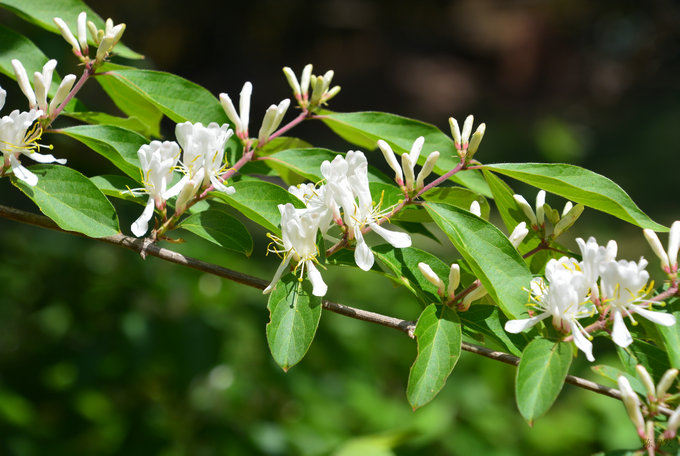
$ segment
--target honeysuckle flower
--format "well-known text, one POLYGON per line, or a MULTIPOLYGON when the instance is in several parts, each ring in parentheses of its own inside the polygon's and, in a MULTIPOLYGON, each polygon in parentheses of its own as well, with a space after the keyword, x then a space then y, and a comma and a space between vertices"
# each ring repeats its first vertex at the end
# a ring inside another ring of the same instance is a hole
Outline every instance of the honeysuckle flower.
POLYGON ((445 286, 443 281, 432 269, 429 264, 422 262, 418 262, 418 268, 421 273, 426 279, 429 282, 437 288, 438 295, 443 296, 445 286))
POLYGON ((678 269, 678 264, 677 260, 678 254, 678 250, 680 246, 680 221, 675 221, 671 226, 668 243, 668 250, 665 251, 656 233, 652 230, 648 229, 644 229, 643 232, 647 240, 655 253, 661 261, 662 268, 669 273, 675 273, 678 269))
POLYGON ((645 269, 647 262, 643 257, 637 263, 624 260, 612 261, 606 264, 601 273, 601 293, 604 300, 610 306, 613 323, 612 334, 612 340, 621 347, 626 347, 632 343, 633 339, 624 322, 624 317, 629 317, 634 323, 633 312, 654 323, 664 326, 671 326, 676 323, 673 314, 651 311, 652 301, 647 298, 653 287, 653 282, 647 285, 649 274, 645 269))
POLYGON ((331 90, 330 84, 334 75, 333 70, 329 70, 322 76, 311 75, 310 81, 312 89, 312 94, 309 103, 312 107, 324 104, 336 95, 340 90, 340 86, 334 86, 331 90))
POLYGON ((290 186, 288 191, 306 204, 306 208, 296 210, 300 213, 309 211, 319 214, 319 229, 324 235, 329 228, 333 220, 340 220, 340 209, 334 199, 330 198, 330 193, 325 185, 317 187, 311 183, 294 186, 290 186))
POLYGON ((87 14, 83 11, 78 15, 77 22, 77 27, 78 41, 81 52, 85 55, 88 55, 89 49, 87 38, 87 14))
POLYGON ((451 299, 455 296, 455 292, 460 282, 460 266, 454 262, 450 267, 449 277, 449 281, 447 289, 447 294, 449 299, 451 299))
POLYGON ((518 194, 514 194, 513 197, 516 202, 522 211, 529 220, 532 227, 537 227, 538 225, 537 219, 533 209, 532 208, 523 196, 518 194))
POLYGON ((428 156, 420 171, 417 176, 415 189, 419 191, 425 187, 424 180, 431 174, 438 159, 441 154, 437 151, 432 151, 428 156))
POLYGON ((250 107, 250 103, 252 92, 252 84, 248 81, 244 83, 244 85, 240 93, 239 104, 239 113, 237 113, 233 103, 228 94, 222 92, 219 96, 220 101, 225 112, 234 125, 237 137, 243 140, 248 138, 248 131, 250 107))
POLYGON ((641 402, 637 394, 632 388, 626 376, 620 375, 617 380, 618 385, 622 398, 625 407, 628 415, 635 426, 639 436, 645 439, 645 424, 641 409, 641 402))
POLYGON ((424 179, 431 174, 440 155, 438 151, 431 152, 427 158, 416 178, 414 169, 420 155, 424 142, 424 137, 421 136, 416 139, 413 144, 409 153, 402 154, 402 164, 400 166, 390 145, 383 140, 378 140, 377 144, 386 160, 395 173, 395 180, 399 186, 406 186, 407 191, 419 190, 424 187, 424 179))
MULTIPOLYGON (((66 159, 58 159, 50 154, 41 154, 37 152, 42 145, 38 143, 42 134, 42 128, 35 122, 44 113, 39 110, 33 109, 27 112, 13 111, 7 116, 0 117, 0 151, 3 155, 4 161, 3 168, 10 168, 16 177, 31 186, 35 186, 38 181, 37 176, 22 165, 19 160, 19 155, 22 154, 39 163, 53 163, 66 164, 66 159)), ((4 105, 6 92, 0 88, 0 110, 4 105)))
POLYGON ((613 240, 610 240, 605 247, 599 245, 594 237, 590 237, 586 243, 581 237, 576 239, 577 244, 581 252, 582 260, 579 264, 584 276, 587 285, 591 291, 591 295, 595 298, 599 297, 599 292, 597 282, 602 272, 608 263, 614 261, 616 257, 618 249, 617 243, 613 240))
POLYGON ((212 184, 216 190, 229 194, 234 193, 235 189, 224 185, 220 179, 221 174, 228 168, 224 161, 224 151, 226 143, 233 133, 227 124, 219 125, 213 122, 204 127, 200 122, 193 124, 189 122, 177 124, 175 132, 177 140, 183 151, 182 164, 185 176, 181 182, 185 184, 191 180, 196 187, 194 191, 212 184))
POLYGON ((127 26, 123 23, 114 26, 113 19, 107 19, 103 30, 98 29, 93 22, 87 20, 87 16, 86 12, 81 12, 77 18, 77 32, 78 38, 76 38, 67 24, 61 18, 57 17, 53 18, 54 23, 56 24, 65 40, 72 46, 73 53, 84 62, 89 62, 89 50, 86 30, 89 30, 93 40, 97 46, 97 50, 95 60, 97 64, 101 63, 107 58, 121 38, 127 26))
POLYGON ((519 333, 533 326, 546 318, 551 317, 553 326, 558 330, 564 333, 571 333, 575 344, 579 350, 583 351, 589 361, 594 361, 590 337, 578 321, 580 319, 592 316, 595 311, 594 307, 587 300, 585 294, 586 288, 584 275, 579 269, 578 262, 572 258, 563 257, 558 260, 551 259, 546 266, 546 280, 539 277, 531 281, 530 299, 533 307, 543 312, 541 314, 525 319, 509 320, 505 325, 505 330, 511 333, 519 333))
POLYGON ((178 185, 168 188, 172 180, 174 170, 180 155, 180 149, 177 143, 169 141, 162 142, 153 140, 150 144, 141 146, 138 152, 141 167, 143 188, 129 190, 134 195, 145 193, 150 196, 142 214, 131 226, 131 230, 135 236, 140 237, 145 235, 148 230, 148 223, 153 216, 154 206, 161 209, 169 198, 177 195, 182 187, 178 185))
POLYGON ((296 99, 302 107, 306 107, 306 103, 308 100, 308 93, 311 77, 313 67, 312 64, 307 64, 304 68, 302 73, 300 83, 292 69, 288 67, 284 67, 283 70, 289 84, 293 90, 296 99))
POLYGON ((278 247, 271 247, 270 251, 282 256, 282 261, 271 282, 262 292, 266 295, 273 290, 292 260, 297 262, 295 269, 296 273, 299 268, 299 279, 306 273, 313 287, 312 294, 316 296, 324 296, 327 291, 327 286, 324 282, 320 273, 315 265, 318 252, 316 244, 316 233, 318 229, 319 214, 314 212, 298 213, 292 204, 278 205, 281 216, 282 237, 280 239, 272 235, 268 235, 278 247))
POLYGON ((53 99, 48 106, 47 99, 48 94, 53 78, 53 74, 57 64, 57 61, 53 59, 48 61, 43 67, 42 73, 38 72, 34 72, 34 82, 35 92, 30 83, 25 69, 22 63, 14 58, 11 62, 19 85, 22 91, 28 100, 30 109, 38 109, 42 112, 41 116, 52 115, 56 109, 67 97, 76 79, 75 75, 70 74, 64 77, 57 90, 53 99))
POLYGON ((258 143, 260 146, 268 142, 271 134, 278 128, 290 104, 290 99, 284 99, 277 105, 271 105, 266 112, 258 136, 258 143))
POLYGON ((22 63, 17 59, 12 59, 11 62, 18 84, 20 88, 28 100, 29 104, 29 109, 35 109, 37 106, 37 102, 36 98, 35 93, 29 81, 27 73, 22 63))
POLYGON ((81 57, 83 54, 79 43, 66 23, 62 19, 58 17, 54 17, 53 20, 56 25, 60 31, 63 37, 72 47, 72 51, 77 57, 81 57))
POLYGON ((542 226, 545 222, 545 209, 544 209, 546 193, 544 190, 540 190, 537 195, 536 200, 536 218, 538 226, 542 226))
POLYGON ((653 230, 649 229, 644 229, 643 233, 653 251, 661 261, 661 265, 663 269, 669 269, 670 265, 670 261, 667 253, 664 249, 657 235, 653 230))
MULTIPOLYGON (((115 26, 111 18, 106 20, 104 32, 98 43, 98 47, 95 58, 96 62, 100 63, 104 61, 112 51, 115 46, 119 41, 125 30, 126 26, 124 23, 116 25, 115 26)), ((98 32, 97 36, 100 37, 102 34, 98 32)))
POLYGON ((529 231, 526 227, 526 222, 521 222, 515 227, 513 231, 508 238, 511 244, 516 248, 518 247, 527 235, 529 231))
POLYGON ((449 123, 452 134, 454 140, 454 144, 462 160, 463 159, 469 161, 473 156, 475 154, 484 135, 486 127, 484 123, 480 124, 471 139, 472 130, 474 121, 474 117, 472 115, 468 115, 464 122, 462 132, 456 119, 452 117, 449 118, 449 123))

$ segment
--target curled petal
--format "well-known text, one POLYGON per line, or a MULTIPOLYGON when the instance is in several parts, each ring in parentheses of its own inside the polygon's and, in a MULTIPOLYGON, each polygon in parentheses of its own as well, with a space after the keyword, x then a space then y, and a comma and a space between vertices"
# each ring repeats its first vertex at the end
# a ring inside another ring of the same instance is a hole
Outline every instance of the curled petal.
POLYGON ((676 322, 674 315, 668 313, 652 311, 642 307, 633 306, 633 311, 639 315, 654 323, 664 326, 673 326, 676 322))
POLYGON ((13 153, 9 158, 12 171, 16 177, 30 186, 34 186, 37 184, 38 180, 37 176, 33 173, 21 165, 21 164, 13 153))
POLYGON ((33 153, 24 154, 33 160, 40 163, 53 163, 55 162, 64 165, 68 161, 65 159, 58 159, 50 154, 42 154, 35 152, 31 152, 33 153))
POLYGON ((511 320, 507 321, 504 328, 507 332, 512 333, 519 333, 524 331, 534 326, 534 325, 550 316, 551 315, 547 313, 543 313, 543 314, 526 319, 511 320))
POLYGON ((312 284, 313 288, 312 295, 322 297, 327 293, 328 288, 323 279, 320 273, 311 260, 307 260, 306 263, 307 272, 309 280, 312 284))
POLYGON ((592 353, 592 343, 581 331, 576 322, 572 321, 571 320, 570 324, 572 332, 574 344, 585 354, 588 361, 592 362, 594 361, 594 357, 592 353))
POLYGON ((153 217, 154 209, 154 199, 150 197, 142 213, 138 219, 131 225, 131 230, 133 234, 137 237, 143 237, 148 230, 148 224, 149 220, 153 217))
POLYGON ((380 236, 389 243, 396 248, 405 248, 411 246, 411 239, 409 234, 401 232, 389 230, 375 223, 370 223, 369 225, 374 232, 380 236))
POLYGON ((374 256, 372 252, 366 243, 361 234, 360 229, 355 229, 355 237, 357 242, 354 255, 357 266, 362 270, 366 271, 370 270, 374 263, 374 256), (358 231, 358 235, 356 234, 358 231))
POLYGON ((229 195, 235 193, 235 188, 230 186, 230 187, 225 186, 216 176, 210 176, 210 181, 215 188, 217 190, 229 195))
POLYGON ((611 336, 613 341, 618 345, 622 347, 626 347, 632 343, 633 341, 632 337, 624 322, 622 313, 619 311, 614 311, 614 319, 612 331, 611 336))

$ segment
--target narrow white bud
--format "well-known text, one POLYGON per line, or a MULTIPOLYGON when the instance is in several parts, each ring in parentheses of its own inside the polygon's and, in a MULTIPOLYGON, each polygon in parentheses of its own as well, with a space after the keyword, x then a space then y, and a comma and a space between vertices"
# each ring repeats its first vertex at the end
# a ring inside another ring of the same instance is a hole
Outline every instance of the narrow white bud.
POLYGON ((329 88, 332 81, 332 79, 334 75, 334 71, 332 70, 328 70, 323 76, 324 85, 323 86, 323 93, 325 93, 329 88))
POLYGON ((87 31, 87 16, 86 12, 81 12, 78 16, 77 22, 77 26, 78 40, 80 46, 81 52, 86 56, 88 52, 87 31))
POLYGON ((657 235, 653 230, 649 229, 644 229, 643 231, 644 235, 651 247, 654 252, 659 258, 661 261, 662 268, 669 268, 669 259, 667 253, 665 252, 657 235))
POLYGON ((450 300, 455 296, 455 292, 457 288, 460 283, 460 267, 457 263, 453 263, 450 268, 449 277, 449 281, 447 289, 447 294, 450 300))
POLYGON ((112 48, 119 42, 126 28, 126 24, 122 23, 117 25, 111 30, 111 35, 113 38, 113 43, 111 47, 112 48))
POLYGON ((78 56, 82 55, 79 43, 78 42, 68 26, 61 18, 56 17, 52 19, 59 29, 64 39, 72 46, 72 52, 78 56))
MULTIPOLYGON (((581 204, 576 204, 578 205, 572 207, 559 221, 554 227, 553 234, 555 238, 562 234, 572 226, 578 219, 583 212, 585 207, 581 204)), ((616 256, 614 253, 614 257, 616 256)))
POLYGON ((638 376, 641 380, 647 392, 649 398, 652 402, 656 400, 656 388, 652 379, 648 371, 642 365, 638 364, 636 367, 636 371, 638 376))
POLYGON ((528 203, 524 197, 518 194, 514 194, 513 197, 520 208, 525 215, 529 220, 532 226, 538 226, 536 216, 532 208, 528 203))
POLYGON ((485 131, 486 127, 485 123, 481 123, 473 135, 471 139, 468 147, 467 154, 468 160, 472 159, 478 148, 483 138, 485 131))
POLYGON ((480 285, 469 293, 464 297, 460 306, 460 310, 467 310, 473 302, 483 297, 488 293, 484 286, 480 285))
POLYGON ((469 115, 464 122, 461 137, 463 148, 467 148, 472 130, 474 119, 473 115, 469 115))
POLYGON ((226 114, 229 119, 234 125, 235 130, 238 136, 243 130, 240 118, 236 110, 232 101, 226 92, 219 95, 220 102, 226 114))
POLYGON ((100 37, 99 31, 95 25, 92 21, 87 21, 87 27, 91 37, 95 43, 96 47, 97 45, 98 47, 101 40, 101 35, 100 37))
POLYGON ((318 104, 323 94, 325 82, 323 76, 312 76, 311 80, 312 90, 312 95, 310 99, 310 105, 314 105, 318 104))
POLYGON ((544 206, 545 216, 550 223, 554 226, 558 223, 560 219, 560 215, 558 211, 547 204, 544 204, 544 206))
POLYGON ((0 87, 0 110, 4 107, 6 96, 6 91, 0 87))
POLYGON ((545 213, 544 208, 546 193, 544 190, 540 190, 537 195, 536 202, 536 217, 538 225, 541 226, 545 223, 545 213))
POLYGON ((414 142, 409 153, 410 158, 413 165, 417 164, 420 155, 424 144, 425 139, 423 136, 419 136, 414 142))
POLYGON ((336 96, 340 91, 341 87, 336 85, 327 92, 326 92, 322 98, 322 103, 324 103, 336 96))
POLYGON ((403 176, 402 172, 401 167, 398 162, 392 149, 388 143, 381 139, 376 142, 378 146, 382 152, 384 157, 388 164, 392 169, 395 173, 395 179, 399 185, 403 185, 403 176))
POLYGON ((41 73, 35 71, 34 76, 34 80, 35 94, 38 108, 44 112, 47 112, 47 90, 45 82, 41 73))
POLYGON ((408 153, 404 153, 402 156, 402 168, 404 175, 406 188, 411 192, 414 188, 414 182, 415 178, 414 171, 414 166, 412 162, 408 153))
POLYGON ((678 369, 673 368, 667 370, 662 377, 658 384, 656 388, 656 397, 662 401, 663 401, 665 395, 674 382, 678 374, 678 369))
POLYGON ((471 203, 469 211, 478 217, 481 217, 481 208, 479 203, 476 199, 471 203))
POLYGON ((673 267, 677 267, 677 260, 678 252, 680 245, 680 221, 675 221, 671 226, 669 235, 668 248, 668 252, 669 264, 673 267))
POLYGON ((313 68, 312 64, 309 64, 304 67, 301 78, 300 85, 301 92, 303 96, 307 96, 309 89, 311 74, 313 68))
POLYGON ((525 238, 529 232, 526 226, 526 222, 521 222, 516 226, 511 234, 508 238, 511 244, 516 248, 517 248, 525 238))
POLYGON ((76 75, 70 74, 63 78, 56 92, 49 105, 48 113, 51 116, 59 106, 66 98, 70 92, 76 80, 76 75))
POLYGON ((458 149, 461 145, 461 134, 460 130, 459 125, 456 119, 452 117, 449 118, 449 123, 451 131, 456 147, 458 149))
POLYGON ((432 269, 429 265, 423 262, 418 263, 418 267, 422 275, 433 285, 437 287, 437 291, 440 296, 443 294, 444 287, 444 283, 432 269))
POLYGON ((631 420, 635 426, 639 435, 644 435, 645 429, 645 423, 640 408, 640 401, 638 395, 633 390, 627 378, 623 376, 618 376, 618 386, 621 393, 622 399, 627 412, 631 420))
POLYGON ((11 61, 19 86, 29 102, 29 107, 32 109, 36 107, 37 103, 35 94, 30 84, 26 71, 24 67, 20 61, 16 59, 12 59, 11 61))
POLYGON ((561 215, 564 216, 572 209, 573 205, 574 204, 570 201, 568 201, 566 202, 561 215))
POLYGON ((261 127, 258 134, 258 143, 262 144, 269 140, 269 136, 275 127, 273 127, 274 120, 276 115, 277 107, 276 105, 272 105, 266 110, 261 127))
POLYGON ((419 190, 424 187, 424 180, 430 175, 433 170, 436 163, 440 155, 439 151, 435 151, 429 154, 423 166, 418 174, 416 181, 416 189, 419 190))
POLYGON ((667 439, 671 439, 675 437, 677 430, 680 425, 680 405, 671 415, 667 421, 666 430, 662 436, 667 439))
POLYGON ((95 56, 96 62, 100 63, 104 61, 114 44, 114 40, 113 36, 105 35, 102 40, 101 40, 96 53, 96 58, 95 56))
POLYGON ((283 99, 277 107, 276 114, 273 124, 272 133, 278 128, 282 121, 290 105, 290 99, 283 99))
POLYGON ((295 74, 292 69, 288 67, 284 67, 283 70, 285 76, 290 86, 293 90, 294 94, 297 96, 301 95, 301 90, 300 85, 295 74))
POLYGON ((239 106, 240 118, 242 130, 247 137, 248 134, 249 118, 250 108, 250 104, 252 92, 252 85, 248 80, 244 85, 240 93, 239 106))

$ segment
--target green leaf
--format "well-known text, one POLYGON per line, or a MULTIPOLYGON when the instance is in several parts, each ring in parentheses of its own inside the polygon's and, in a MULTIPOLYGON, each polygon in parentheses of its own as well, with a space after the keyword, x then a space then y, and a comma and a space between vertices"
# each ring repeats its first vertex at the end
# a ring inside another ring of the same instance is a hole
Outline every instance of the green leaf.
POLYGON ((282 233, 279 227, 281 215, 277 205, 281 204, 292 203, 296 208, 304 208, 304 203, 284 189, 274 184, 268 182, 252 180, 244 181, 235 182, 231 185, 236 189, 235 193, 228 195, 222 192, 213 192, 212 195, 226 202, 240 212, 250 219, 276 234, 282 233))
POLYGON ((311 283, 307 280, 300 282, 297 277, 289 273, 279 282, 271 293, 268 303, 268 308, 270 312, 270 320, 266 328, 267 341, 274 360, 286 371, 302 359, 310 347, 315 335, 319 322, 322 308, 321 304, 322 298, 312 295, 311 283))
POLYGON ((120 117, 101 112, 83 111, 65 111, 64 115, 88 124, 99 125, 107 125, 116 126, 139 133, 147 137, 153 135, 151 128, 136 117, 120 117))
POLYGON ((532 276, 525 262, 506 237, 492 224, 466 211, 451 205, 439 203, 427 203, 426 208, 435 222, 446 234, 469 265, 473 273, 478 277, 493 299, 509 318, 517 318, 526 313, 527 292, 532 276))
POLYGON ((517 372, 515 386, 516 397, 518 409, 529 425, 533 425, 534 420, 548 411, 561 391, 573 357, 571 344, 560 342, 554 342, 539 338, 529 343, 523 353, 517 372))
POLYGON ((266 143, 265 146, 258 151, 258 157, 268 156, 281 151, 292 149, 306 149, 314 147, 308 142, 299 138, 280 136, 266 143))
POLYGON ((473 201, 477 201, 480 205, 482 218, 488 219, 490 212, 490 206, 487 199, 483 196, 473 191, 463 187, 453 186, 455 187, 438 187, 423 194, 423 198, 427 201, 438 203, 444 203, 452 205, 468 211, 473 201))
POLYGON ((506 175, 526 183, 564 197, 576 202, 612 215, 642 228, 647 228, 657 231, 669 231, 666 227, 655 222, 642 212, 638 207, 620 187, 608 178, 593 172, 573 165, 546 163, 504 163, 485 166, 491 170, 506 175))
POLYGON ((442 389, 460 356, 462 341, 462 334, 460 321, 455 311, 448 307, 431 304, 421 312, 415 331, 418 348, 418 354, 410 370, 407 388, 407 398, 414 410, 430 402, 438 393, 442 389))
MULTIPOLYGON (((321 117, 324 123, 337 134, 346 140, 368 150, 375 150, 377 146, 377 140, 382 139, 389 143, 395 152, 399 155, 410 151, 414 141, 421 135, 426 139, 418 162, 422 164, 431 152, 437 150, 441 154, 434 170, 441 175, 454 168, 460 162, 453 140, 432 125, 415 120, 387 113, 377 112, 336 113, 329 111, 324 111, 321 117)), ((490 196, 489 190, 480 173, 475 170, 468 170, 456 174, 450 179, 486 196, 490 196)), ((383 154, 377 154, 381 160, 383 154)))
POLYGON ((622 364, 628 373, 632 375, 636 375, 636 365, 640 364, 644 366, 653 378, 660 379, 663 375, 670 367, 668 356, 665 351, 655 345, 649 343, 642 340, 636 339, 634 343, 625 348, 617 346, 617 353, 622 364))
MULTIPOLYGON (((680 369, 680 324, 676 323, 675 325, 669 326, 656 325, 658 331, 661 335, 664 343, 671 367, 678 369, 680 369)), ((676 317, 676 322, 680 322, 680 311, 675 311, 671 313, 676 317)))
MULTIPOLYGON (((32 75, 36 72, 42 72, 43 65, 48 61, 48 57, 31 41, 27 38, 6 27, 0 25, 0 60, 0 72, 15 80, 16 78, 11 62, 12 59, 19 59, 26 70, 28 75, 32 75)), ((53 80, 49 94, 53 94, 61 80, 55 71, 53 75, 53 80)))
POLYGON ((115 175, 101 175, 99 176, 90 177, 90 181, 105 195, 132 202, 139 204, 143 206, 146 204, 146 199, 141 197, 137 197, 127 191, 140 185, 136 181, 129 178, 130 177, 115 175))
POLYGON ((497 306, 476 304, 470 307, 467 311, 459 313, 459 317, 463 326, 464 331, 474 331, 482 335, 486 338, 490 338, 504 350, 516 356, 520 356, 523 348, 527 345, 527 337, 524 333, 516 334, 511 334, 505 331, 504 326, 507 319, 499 310, 497 306))
MULTIPOLYGON (((218 99, 206 89, 190 81, 170 73, 138 69, 110 64, 101 69, 107 72, 97 77, 103 85, 112 80, 117 81, 142 97, 175 122, 179 123, 189 121, 194 123, 201 122, 206 125, 211 122, 216 122, 220 124, 229 123, 225 113, 218 99)), ((129 116, 135 114, 128 112, 129 116)))
POLYGON ((620 369, 611 366, 603 365, 596 365, 591 367, 591 370, 611 382, 614 386, 618 387, 618 377, 622 375, 628 379, 633 390, 644 397, 647 393, 645 388, 637 376, 628 374, 620 369))
POLYGON ((118 168, 132 178, 139 181, 141 177, 140 163, 137 152, 141 146, 150 143, 145 137, 136 132, 115 126, 107 125, 81 125, 55 131, 76 139, 106 158, 118 168))
POLYGON ((114 235, 119 233, 118 218, 112 205, 102 193, 89 179, 78 172, 65 166, 49 165, 38 165, 28 168, 37 175, 39 180, 36 186, 32 187, 12 176, 12 183, 30 198, 40 209, 43 213, 54 221, 61 229, 82 233, 87 236, 96 238, 114 235))
POLYGON ((483 174, 492 193, 494 201, 508 232, 511 233, 517 225, 523 221, 527 222, 526 217, 518 205, 513 196, 514 192, 510 186, 494 174, 484 168, 483 174))
POLYGON ((191 215, 182 221, 179 227, 195 234, 226 249, 242 253, 249 257, 252 252, 253 246, 253 240, 246 228, 239 220, 221 210, 208 210, 191 215))
MULTIPOLYGON (((104 20, 83 2, 79 0, 0 0, 0 5, 15 13, 24 19, 60 36, 60 32, 53 21, 53 17, 59 17, 64 20, 75 36, 77 29, 77 16, 83 11, 87 13, 87 19, 91 21, 100 29, 105 29, 104 20)), ((141 59, 143 56, 131 50, 121 43, 118 43, 115 48, 116 55, 131 59, 141 59)), ((93 56, 96 48, 88 32, 88 41, 91 47, 95 47, 89 51, 93 56)), ((69 46, 64 40, 63 45, 69 46)))

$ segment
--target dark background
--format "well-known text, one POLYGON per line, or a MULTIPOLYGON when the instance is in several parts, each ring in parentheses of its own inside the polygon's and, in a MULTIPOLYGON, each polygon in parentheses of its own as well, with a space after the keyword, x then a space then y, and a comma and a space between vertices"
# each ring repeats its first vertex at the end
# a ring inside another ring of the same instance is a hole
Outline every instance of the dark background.
MULTIPOLYGON (((583 454, 603 449, 635 447, 637 438, 618 402, 568 387, 554 408, 530 430, 513 406, 513 368, 464 354, 446 387, 432 404, 412 413, 403 393, 416 346, 398 332, 324 313, 317 339, 305 360, 285 375, 270 358, 264 337, 265 299, 256 291, 89 241, 0 220, 0 453, 14 455, 67 454, 273 454, 401 454, 583 454)), ((127 24, 124 43, 147 56, 135 65, 177 73, 217 93, 238 94, 245 79, 254 83, 251 125, 258 126, 265 107, 291 95, 280 68, 286 65, 298 72, 310 61, 318 74, 332 68, 342 91, 329 105, 336 111, 381 110, 431 122, 448 133, 447 117, 462 119, 471 112, 488 126, 478 157, 482 162, 509 161, 569 162, 600 172, 621 185, 651 218, 667 225, 679 217, 676 183, 680 142, 679 38, 680 10, 675 2, 504 1, 472 0, 451 2, 287 1, 216 2, 204 1, 127 1, 87 3, 102 15, 127 24)), ((368 289, 365 275, 341 269, 328 271, 331 299, 403 318, 416 319, 419 308, 405 292, 371 275, 368 289)), ((619 239, 621 257, 631 259, 643 254, 656 264, 638 229, 588 209, 574 235, 596 234, 600 240, 619 239)), ((277 261, 264 257, 265 235, 255 230, 255 261, 218 251, 194 238, 178 250, 262 277, 271 277, 277 261)), ((49 55, 59 59, 61 73, 79 71, 64 42, 1 11, 0 20, 32 38, 49 55)), ((104 165, 66 141, 56 150, 89 176, 104 165)), ((322 125, 311 123, 295 132, 318 145, 341 150, 349 147, 329 134, 322 125)), ((113 110, 95 83, 82 93, 89 106, 113 110)), ((0 189, 4 204, 32 206, 3 180, 0 189)), ((121 226, 128 227, 139 208, 120 205, 121 226)), ((596 340, 597 362, 607 362, 607 341, 596 340)), ((531 202, 536 190, 516 186, 531 202)), ((579 356, 577 369, 588 376, 588 366, 579 356)), ((0 84, 11 90, 12 82, 2 77, 0 84)))

